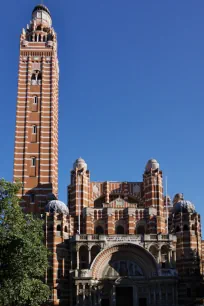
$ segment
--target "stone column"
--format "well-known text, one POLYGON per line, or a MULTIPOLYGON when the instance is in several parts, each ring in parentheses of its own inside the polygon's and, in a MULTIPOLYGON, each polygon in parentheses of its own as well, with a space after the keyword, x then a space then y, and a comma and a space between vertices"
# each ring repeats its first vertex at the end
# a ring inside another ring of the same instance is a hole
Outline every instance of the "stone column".
POLYGON ((168 254, 168 261, 170 264, 171 260, 171 251, 169 249, 168 254))
POLYGON ((159 249, 158 252, 158 262, 160 265, 161 261, 161 249, 159 249))
POLYGON ((80 248, 76 247, 77 257, 77 270, 79 270, 79 249, 80 248))
POLYGON ((99 289, 97 292, 97 306, 101 306, 101 295, 99 289))
POLYGON ((77 286, 76 293, 76 302, 77 306, 79 306, 79 286, 77 283, 76 288, 77 286))
POLYGON ((90 285, 89 290, 89 305, 92 306, 92 288, 90 285))
POLYGON ((93 294, 93 305, 96 306, 97 305, 96 298, 96 291, 94 289, 93 294))
POLYGON ((88 249, 88 262, 90 268, 91 262, 91 246, 89 246, 88 249))
POLYGON ((116 289, 115 285, 113 285, 112 290, 112 306, 115 306, 116 304, 116 289))
POLYGON ((173 253, 173 261, 176 262, 176 251, 171 252, 173 253))
POLYGON ((85 297, 86 299, 85 292, 85 285, 83 283, 83 303, 81 304, 85 305, 85 297))

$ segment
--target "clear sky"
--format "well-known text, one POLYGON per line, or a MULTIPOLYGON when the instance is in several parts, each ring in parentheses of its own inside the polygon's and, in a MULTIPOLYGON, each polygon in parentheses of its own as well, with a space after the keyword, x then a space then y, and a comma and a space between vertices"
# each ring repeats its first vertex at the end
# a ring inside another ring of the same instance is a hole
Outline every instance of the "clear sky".
MULTIPOLYGON (((66 202, 66 187, 70 181, 70 171, 76 158, 82 156, 86 161, 93 180, 141 181, 145 165, 149 158, 157 158, 164 175, 168 177, 168 188, 171 198, 175 193, 183 192, 186 199, 191 200, 204 218, 203 192, 204 188, 204 85, 204 0, 178 0, 148 0, 144 1, 134 0, 47 0, 43 2, 50 8, 53 20, 53 25, 58 35, 60 74, 59 119, 59 198, 66 202)), ((0 54, 1 62, 0 85, 1 109, 0 132, 1 145, 0 154, 0 176, 12 181, 16 101, 19 48, 19 37, 22 29, 30 21, 32 9, 38 2, 34 0, 2 1, 0 22, 1 34, 1 43, 0 54)))

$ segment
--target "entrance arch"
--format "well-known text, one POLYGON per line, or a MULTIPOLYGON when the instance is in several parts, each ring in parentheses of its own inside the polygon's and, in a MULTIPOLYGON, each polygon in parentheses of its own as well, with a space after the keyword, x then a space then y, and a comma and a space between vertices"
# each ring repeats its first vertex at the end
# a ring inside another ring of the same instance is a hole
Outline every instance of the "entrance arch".
POLYGON ((111 277, 126 277, 130 276, 139 277, 145 277, 158 276, 158 269, 157 264, 154 257, 146 250, 140 246, 129 243, 120 243, 113 246, 109 247, 105 249, 97 255, 93 262, 91 266, 92 274, 93 279, 98 280, 111 277))

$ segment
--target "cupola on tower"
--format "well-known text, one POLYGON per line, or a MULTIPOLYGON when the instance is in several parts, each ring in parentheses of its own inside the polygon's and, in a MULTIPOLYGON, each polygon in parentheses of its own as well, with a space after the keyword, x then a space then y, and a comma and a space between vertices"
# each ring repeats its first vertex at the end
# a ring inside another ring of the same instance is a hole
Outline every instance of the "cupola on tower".
POLYGON ((32 18, 29 25, 22 32, 20 38, 20 52, 19 65, 17 106, 16 115, 15 149, 14 160, 14 180, 18 179, 23 183, 22 188, 18 195, 21 199, 21 205, 26 212, 40 213, 43 209, 46 203, 47 195, 52 193, 56 198, 58 191, 58 90, 59 70, 57 52, 57 39, 56 34, 52 26, 52 21, 50 12, 46 6, 40 4, 35 7, 32 13, 32 18))

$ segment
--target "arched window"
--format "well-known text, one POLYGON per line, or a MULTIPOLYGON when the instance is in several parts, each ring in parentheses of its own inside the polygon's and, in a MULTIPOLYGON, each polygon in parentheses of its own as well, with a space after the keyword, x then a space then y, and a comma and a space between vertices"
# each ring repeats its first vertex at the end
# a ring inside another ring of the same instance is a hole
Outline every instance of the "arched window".
POLYGON ((164 244, 161 248, 161 258, 162 268, 166 268, 166 265, 168 261, 168 247, 165 245, 164 244))
POLYGON ((157 262, 158 262, 158 248, 156 246, 152 245, 149 250, 152 255, 153 255, 157 262))
POLYGON ((188 231, 189 229, 188 225, 185 224, 183 227, 183 231, 188 231))
POLYGON ((57 231, 61 231, 61 225, 58 224, 57 227, 57 231))
POLYGON ((38 103, 38 98, 39 97, 35 96, 33 98, 33 103, 36 104, 38 103))
POLYGON ((87 269, 88 267, 88 247, 86 246, 81 246, 79 250, 79 255, 80 269, 87 269))
POLYGON ((116 234, 124 234, 125 233, 124 228, 123 226, 119 225, 116 227, 116 234))
POLYGON ((65 225, 64 232, 68 232, 67 226, 66 227, 65 225))
POLYGON ((100 226, 96 226, 95 230, 95 234, 104 234, 104 230, 102 226, 98 225, 100 226))
POLYGON ((100 251, 100 247, 98 245, 94 245, 91 249, 91 262, 92 262, 100 251))
POLYGON ((33 126, 32 127, 32 133, 35 134, 37 133, 37 126, 35 125, 33 126))
POLYGON ((192 230, 195 230, 195 225, 192 225, 192 230))

